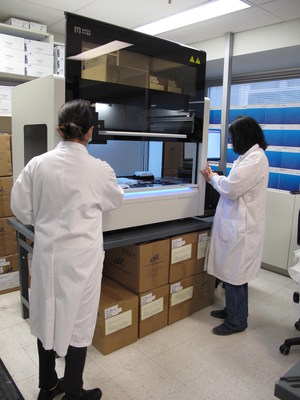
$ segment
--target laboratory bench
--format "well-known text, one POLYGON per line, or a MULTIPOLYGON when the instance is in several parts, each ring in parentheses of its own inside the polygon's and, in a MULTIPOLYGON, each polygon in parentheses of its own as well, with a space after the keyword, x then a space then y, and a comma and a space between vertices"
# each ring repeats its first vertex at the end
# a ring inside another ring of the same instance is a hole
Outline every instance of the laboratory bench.
MULTIPOLYGON (((177 220, 130 228, 106 232, 103 233, 103 240, 104 250, 156 240, 211 228, 213 217, 194 217, 177 220)), ((22 317, 25 319, 29 317, 29 279, 28 256, 33 251, 34 237, 34 230, 32 226, 26 226, 20 222, 16 217, 9 217, 6 221, 16 230, 19 262, 19 271, 20 289, 22 317)))

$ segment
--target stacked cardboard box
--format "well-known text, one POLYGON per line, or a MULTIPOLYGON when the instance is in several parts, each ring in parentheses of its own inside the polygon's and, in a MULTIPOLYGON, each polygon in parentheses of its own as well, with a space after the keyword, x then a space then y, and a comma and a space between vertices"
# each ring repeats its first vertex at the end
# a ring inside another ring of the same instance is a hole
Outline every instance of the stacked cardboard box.
POLYGON ((54 58, 53 51, 53 43, 44 42, 33 40, 25 39, 24 45, 25 51, 25 75, 39 77, 47 76, 48 75, 53 74, 53 62, 54 58))
POLYGON ((138 297, 131 291, 114 281, 104 277, 102 283, 101 294, 97 320, 93 340, 93 345, 105 355, 130 344, 138 340, 138 297))
POLYGON ((204 263, 207 245, 209 240, 209 230, 196 232, 189 233, 171 238, 171 246, 170 269, 169 277, 170 291, 169 304, 168 325, 172 324, 213 303, 214 293, 214 285, 215 279, 207 274, 204 270, 204 263))
POLYGON ((11 135, 0 133, 0 294, 18 288, 19 284, 18 276, 17 249, 16 232, 7 222, 7 217, 12 216, 12 212, 10 208, 10 195, 13 183, 11 153, 11 135))
POLYGON ((131 317, 135 311, 128 312, 129 308, 134 309, 133 303, 136 298, 137 314, 137 337, 141 338, 182 319, 204 308, 213 303, 215 286, 215 279, 204 271, 204 263, 210 230, 205 230, 156 241, 134 245, 125 246, 107 250, 104 265, 104 276, 96 330, 93 343, 104 355, 135 341, 132 327, 130 340, 126 329, 134 323, 131 317), (123 317, 122 312, 127 312, 123 317))
POLYGON ((25 60, 24 51, 24 39, 19 37, 4 34, 0 34, 0 72, 9 73, 13 74, 24 75, 24 58, 25 60))
POLYGON ((126 246, 106 251, 104 274, 124 285, 131 290, 138 296, 139 302, 139 338, 143 337, 166 326, 168 314, 168 299, 169 287, 168 282, 169 266, 170 243, 169 239, 165 239, 142 244, 126 246))
POLYGON ((12 86, 7 85, 0 85, 0 114, 5 115, 11 115, 11 92, 12 86))

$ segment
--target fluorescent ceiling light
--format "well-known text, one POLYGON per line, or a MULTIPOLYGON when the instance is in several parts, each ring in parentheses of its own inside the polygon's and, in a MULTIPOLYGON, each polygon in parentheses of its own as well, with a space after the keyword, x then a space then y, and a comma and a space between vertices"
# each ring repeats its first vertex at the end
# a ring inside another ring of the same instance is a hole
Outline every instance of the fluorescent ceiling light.
POLYGON ((174 15, 137 28, 134 30, 148 34, 155 35, 160 33, 169 31, 199 22, 217 17, 250 7, 251 6, 240 0, 216 0, 174 15))
POLYGON ((79 61, 88 60, 119 50, 132 46, 132 44, 116 40, 90 50, 88 50, 77 55, 71 56, 70 56, 66 59, 70 60, 75 60, 79 61))

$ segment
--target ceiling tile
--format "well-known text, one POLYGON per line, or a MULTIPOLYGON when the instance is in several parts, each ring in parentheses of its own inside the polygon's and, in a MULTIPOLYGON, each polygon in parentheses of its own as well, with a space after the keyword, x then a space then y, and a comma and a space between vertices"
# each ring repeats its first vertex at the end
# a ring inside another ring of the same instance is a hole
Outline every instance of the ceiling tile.
POLYGON ((300 18, 300 0, 275 0, 262 5, 260 7, 273 14, 278 16, 284 20, 290 20, 300 18))

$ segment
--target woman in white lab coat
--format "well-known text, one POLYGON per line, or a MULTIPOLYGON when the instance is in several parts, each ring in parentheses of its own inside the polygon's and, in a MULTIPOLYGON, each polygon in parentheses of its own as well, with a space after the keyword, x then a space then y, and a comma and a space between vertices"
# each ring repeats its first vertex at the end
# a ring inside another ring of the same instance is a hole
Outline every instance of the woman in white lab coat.
POLYGON ((258 123, 253 118, 246 116, 236 118, 229 127, 229 132, 234 152, 240 155, 233 165, 228 177, 218 175, 212 171, 208 164, 205 170, 201 171, 209 183, 219 192, 220 196, 213 222, 212 230, 206 260, 207 272, 224 282, 226 304, 225 309, 212 311, 211 315, 217 318, 224 319, 224 323, 214 328, 213 333, 219 335, 227 335, 243 331, 247 328, 248 306, 248 282, 257 277, 261 264, 265 224, 265 216, 266 196, 268 180, 268 161, 265 154, 266 144, 262 130, 258 123))
POLYGON ((57 131, 62 139, 55 149, 32 159, 23 170, 14 184, 11 195, 11 208, 16 217, 25 224, 34 226, 35 236, 31 270, 30 311, 30 325, 32 334, 38 338, 39 363, 39 400, 54 398, 59 393, 65 391, 64 399, 69 400, 85 399, 98 400, 102 394, 100 389, 84 390, 82 377, 87 349, 92 341, 99 303, 104 254, 102 231, 102 212, 120 207, 123 201, 123 191, 118 185, 114 171, 108 164, 89 155, 86 146, 92 134, 93 126, 93 117, 89 103, 82 100, 74 100, 63 105, 59 112, 57 131), (66 365, 63 381, 58 379, 55 369, 55 355, 65 356, 66 365))

